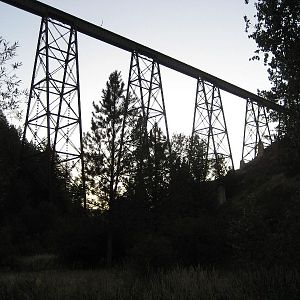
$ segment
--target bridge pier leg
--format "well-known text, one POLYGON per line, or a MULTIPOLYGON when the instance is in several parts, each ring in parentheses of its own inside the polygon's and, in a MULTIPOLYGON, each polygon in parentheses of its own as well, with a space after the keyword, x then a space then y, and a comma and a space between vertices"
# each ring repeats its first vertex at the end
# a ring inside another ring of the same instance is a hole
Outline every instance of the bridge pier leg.
POLYGON ((268 118, 267 113, 265 107, 260 106, 248 99, 246 103, 245 121, 244 128, 243 146, 242 153, 242 162, 246 163, 250 161, 256 157, 259 153, 264 148, 268 146, 272 143, 272 138, 269 126, 268 118))
MULTIPOLYGON (((42 153, 47 154, 49 179, 51 177, 52 168, 56 165, 67 174, 67 181, 72 179, 74 176, 80 177, 84 195, 83 205, 86 207, 85 193, 85 184, 83 154, 80 94, 78 60, 78 49, 77 32, 73 27, 45 17, 42 18, 30 90, 25 123, 23 134, 22 143, 23 144, 21 158, 23 162, 30 158, 26 150, 25 143, 30 142, 42 153), (78 167, 79 171, 74 169, 78 167)), ((48 179, 47 185, 50 192, 53 188, 52 181, 48 179)))
POLYGON ((221 177, 227 171, 219 167, 224 165, 227 170, 234 168, 231 149, 228 134, 224 111, 219 88, 199 78, 197 81, 196 100, 195 99, 194 113, 191 143, 191 147, 193 148, 195 140, 199 139, 204 142, 206 151, 205 158, 205 169, 206 171, 205 178, 221 177), (212 163, 215 170, 215 174, 213 174, 211 168, 207 168, 209 163, 212 163))
POLYGON ((160 67, 158 63, 151 59, 136 52, 133 51, 131 61, 128 87, 128 91, 135 101, 130 102, 128 106, 128 112, 127 116, 142 117, 144 126, 145 133, 149 133, 155 126, 159 126, 163 131, 169 144, 169 133, 166 112, 164 97, 161 80, 160 67))
POLYGON ((123 125, 122 136, 123 144, 128 143, 129 142, 124 140, 124 131, 127 124, 138 123, 142 130, 145 143, 148 143, 150 131, 157 127, 161 129, 166 138, 167 143, 170 151, 170 142, 166 111, 159 64, 153 60, 134 51, 132 52, 129 75, 125 107, 125 116, 123 125))
MULTIPOLYGON (((165 104, 162 86, 160 68, 159 64, 154 60, 142 55, 135 51, 132 52, 129 74, 127 92, 125 104, 125 112, 122 129, 121 140, 121 144, 118 161, 117 173, 119 178, 120 170, 120 164, 121 158, 124 153, 129 153, 134 151, 136 146, 131 139, 130 135, 126 134, 126 130, 132 126, 136 127, 144 152, 145 159, 141 159, 141 164, 145 164, 145 160, 149 159, 151 155, 155 155, 155 153, 150 154, 149 149, 150 135, 157 142, 157 138, 163 139, 167 144, 169 154, 171 153, 171 149, 165 104), (157 130, 161 130, 164 135, 156 135, 157 130)), ((150 167, 145 165, 142 167, 150 167)))

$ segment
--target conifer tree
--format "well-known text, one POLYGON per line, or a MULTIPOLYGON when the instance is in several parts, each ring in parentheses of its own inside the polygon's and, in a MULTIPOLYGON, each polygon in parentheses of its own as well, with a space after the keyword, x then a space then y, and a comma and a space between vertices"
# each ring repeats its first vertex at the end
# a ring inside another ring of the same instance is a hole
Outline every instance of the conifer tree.
POLYGON ((90 131, 86 134, 84 139, 88 185, 91 193, 96 197, 98 202, 105 206, 110 206, 116 197, 118 183, 116 182, 117 174, 117 165, 120 146, 120 139, 123 119, 124 107, 124 84, 122 80, 120 72, 115 71, 110 75, 106 85, 106 89, 102 89, 102 96, 98 103, 93 102, 94 110, 92 114, 91 127, 90 131))
POLYGON ((206 147, 204 141, 200 139, 200 138, 196 133, 193 137, 193 144, 185 142, 185 152, 188 153, 188 158, 190 170, 191 175, 192 175, 194 180, 197 182, 205 181, 209 172, 211 171, 211 161, 209 161, 206 157, 206 147))
POLYGON ((135 125, 132 129, 131 134, 132 154, 131 152, 130 166, 131 174, 128 181, 127 188, 127 193, 134 198, 138 198, 142 205, 149 210, 155 209, 160 203, 164 193, 166 192, 169 181, 170 165, 170 155, 167 140, 159 126, 155 123, 148 133, 145 131, 142 117, 136 120, 135 125))
POLYGON ((110 76, 106 84, 106 88, 102 90, 102 96, 98 103, 93 102, 94 109, 91 122, 91 130, 85 135, 84 139, 86 166, 87 183, 90 193, 94 195, 95 202, 98 207, 108 209, 108 228, 107 251, 107 264, 111 266, 112 258, 112 244, 114 220, 114 208, 119 186, 121 185, 118 181, 120 168, 117 165, 123 163, 123 158, 119 162, 119 157, 124 111, 124 84, 122 80, 120 72, 114 71, 110 76))

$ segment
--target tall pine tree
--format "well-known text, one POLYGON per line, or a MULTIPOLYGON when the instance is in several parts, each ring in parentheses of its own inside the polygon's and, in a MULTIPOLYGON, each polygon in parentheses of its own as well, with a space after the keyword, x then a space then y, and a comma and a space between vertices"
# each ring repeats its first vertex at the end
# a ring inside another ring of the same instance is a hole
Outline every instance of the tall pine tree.
POLYGON ((115 71, 110 75, 106 85, 106 89, 102 89, 102 96, 98 103, 93 102, 94 110, 92 114, 91 127, 90 131, 85 135, 84 140, 86 163, 86 171, 89 190, 93 197, 100 206, 109 207, 116 198, 117 188, 120 184, 116 181, 118 176, 117 171, 118 160, 121 140, 121 135, 124 111, 124 84, 122 80, 120 72, 115 71))
POLYGON ((90 192, 93 196, 94 202, 97 206, 108 209, 107 261, 107 265, 111 265, 112 259, 113 230, 115 221, 114 214, 114 210, 115 202, 117 197, 118 189, 121 185, 119 181, 120 175, 120 166, 123 162, 123 158, 119 161, 123 120, 125 99, 124 94, 124 84, 122 80, 120 72, 115 71, 110 75, 106 85, 106 89, 102 89, 102 97, 98 103, 93 102, 94 109, 91 124, 91 130, 85 136, 84 140, 85 150, 86 166, 87 184, 90 192))

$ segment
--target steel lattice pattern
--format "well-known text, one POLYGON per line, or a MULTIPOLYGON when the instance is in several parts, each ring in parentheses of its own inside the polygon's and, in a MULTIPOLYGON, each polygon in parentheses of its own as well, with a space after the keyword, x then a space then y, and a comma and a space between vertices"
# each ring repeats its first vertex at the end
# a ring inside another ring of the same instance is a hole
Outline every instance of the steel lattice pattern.
POLYGON ((268 116, 265 108, 254 103, 249 100, 246 103, 245 123, 244 132, 243 146, 242 155, 242 161, 246 163, 257 157, 259 145, 264 148, 268 147, 272 142, 272 137, 270 132, 268 116))
POLYGON ((30 91, 23 138, 23 143, 27 141, 33 144, 40 152, 48 154, 49 168, 52 168, 53 164, 59 165, 61 170, 65 170, 71 177, 76 176, 82 177, 84 183, 82 139, 79 80, 78 59, 77 32, 72 27, 48 18, 42 18, 35 60, 33 74, 30 91))
POLYGON ((197 84, 196 98, 194 112, 194 117, 192 135, 192 145, 196 135, 206 144, 206 161, 209 160, 217 162, 224 162, 227 169, 233 169, 233 163, 231 150, 223 107, 219 88, 199 78, 197 84))

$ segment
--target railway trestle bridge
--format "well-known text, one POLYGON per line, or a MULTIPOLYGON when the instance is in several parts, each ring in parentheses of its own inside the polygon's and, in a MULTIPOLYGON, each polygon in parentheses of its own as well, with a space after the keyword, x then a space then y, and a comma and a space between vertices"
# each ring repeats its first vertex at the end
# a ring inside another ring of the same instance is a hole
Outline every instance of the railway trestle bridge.
POLYGON ((169 135, 166 111, 160 71, 160 64, 195 79, 196 91, 192 129, 192 141, 196 134, 203 140, 206 146, 206 159, 222 159, 229 168, 233 168, 233 160, 222 102, 221 91, 225 91, 245 100, 245 118, 242 157, 243 162, 248 162, 256 156, 259 146, 268 147, 273 141, 269 126, 269 110, 273 111, 283 115, 287 114, 287 109, 228 82, 150 48, 93 24, 38 1, 26 0, 0 0, 3 2, 41 17, 41 22, 35 58, 23 135, 23 144, 26 140, 34 143, 42 152, 50 149, 58 159, 59 164, 66 164, 70 168, 79 165, 83 184, 85 186, 82 134, 80 89, 77 32, 81 33, 127 51, 131 53, 127 94, 132 93, 136 99, 130 108, 127 104, 127 110, 135 109, 143 120, 148 132, 156 124, 160 124, 169 142, 169 135))

